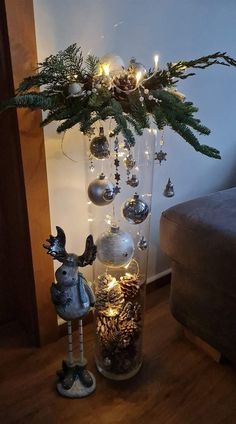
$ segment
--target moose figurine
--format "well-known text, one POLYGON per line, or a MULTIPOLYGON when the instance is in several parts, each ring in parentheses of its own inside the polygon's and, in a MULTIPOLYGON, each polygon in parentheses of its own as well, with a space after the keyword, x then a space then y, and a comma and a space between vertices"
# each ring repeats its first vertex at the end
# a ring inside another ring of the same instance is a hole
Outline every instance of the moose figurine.
POLYGON ((77 398, 87 396, 95 390, 96 384, 95 378, 91 372, 86 369, 87 360, 84 358, 83 347, 83 333, 82 318, 88 313, 95 302, 95 296, 92 289, 81 272, 78 271, 78 267, 83 267, 88 265, 92 265, 96 257, 96 247, 93 242, 93 238, 90 234, 87 238, 84 253, 80 256, 73 253, 67 253, 65 249, 66 241, 66 237, 64 232, 61 228, 57 226, 57 234, 54 238, 51 234, 46 241, 50 244, 44 244, 43 246, 53 258, 63 263, 56 271, 55 275, 57 283, 52 283, 51 290, 51 298, 56 310, 57 314, 67 322, 68 330, 68 359, 62 362, 62 369, 57 373, 59 378, 57 385, 57 389, 60 394, 66 397, 77 398), (79 334, 79 359, 75 362, 73 354, 72 326, 71 321, 78 318, 79 334))

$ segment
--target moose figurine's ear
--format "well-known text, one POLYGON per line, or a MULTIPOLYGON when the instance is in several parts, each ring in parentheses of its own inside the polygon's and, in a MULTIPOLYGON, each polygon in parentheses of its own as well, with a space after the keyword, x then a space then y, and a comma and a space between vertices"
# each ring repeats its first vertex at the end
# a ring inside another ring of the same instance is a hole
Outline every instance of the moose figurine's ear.
POLYGON ((92 264, 96 258, 96 255, 97 249, 93 241, 93 239, 92 235, 89 235, 86 240, 86 244, 84 254, 78 257, 78 266, 83 267, 84 267, 87 265, 92 265, 92 264))
POLYGON ((66 239, 65 233, 64 233, 63 229, 56 225, 57 235, 55 236, 50 235, 48 239, 46 241, 50 244, 43 244, 43 247, 49 251, 47 253, 51 255, 54 259, 56 259, 61 262, 64 262, 68 255, 65 249, 66 239))

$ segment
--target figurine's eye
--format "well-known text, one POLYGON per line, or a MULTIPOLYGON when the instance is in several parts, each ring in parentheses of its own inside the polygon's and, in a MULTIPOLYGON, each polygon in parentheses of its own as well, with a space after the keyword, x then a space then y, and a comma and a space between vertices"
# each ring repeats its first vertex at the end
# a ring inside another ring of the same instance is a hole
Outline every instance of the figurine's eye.
POLYGON ((65 275, 68 273, 65 271, 63 271, 62 274, 65 275))

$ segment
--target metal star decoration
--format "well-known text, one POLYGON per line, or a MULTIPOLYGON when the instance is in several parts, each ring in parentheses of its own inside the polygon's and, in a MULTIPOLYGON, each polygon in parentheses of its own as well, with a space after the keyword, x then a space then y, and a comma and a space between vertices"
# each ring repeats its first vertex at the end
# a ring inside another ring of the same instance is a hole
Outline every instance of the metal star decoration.
POLYGON ((166 161, 166 159, 167 153, 163 152, 162 149, 160 151, 155 153, 155 160, 158 160, 160 165, 161 165, 162 161, 166 161))

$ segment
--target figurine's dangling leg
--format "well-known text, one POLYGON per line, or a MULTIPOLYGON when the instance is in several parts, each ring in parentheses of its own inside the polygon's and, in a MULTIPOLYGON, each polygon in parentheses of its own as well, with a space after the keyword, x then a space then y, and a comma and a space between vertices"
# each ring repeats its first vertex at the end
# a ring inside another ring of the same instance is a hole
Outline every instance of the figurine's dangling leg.
POLYGON ((83 324, 81 319, 79 319, 79 362, 82 364, 84 364, 84 354, 83 337, 83 324))
POLYGON ((74 362, 73 355, 73 347, 72 330, 72 326, 71 321, 69 321, 67 322, 68 328, 68 364, 69 366, 73 366, 74 362))

